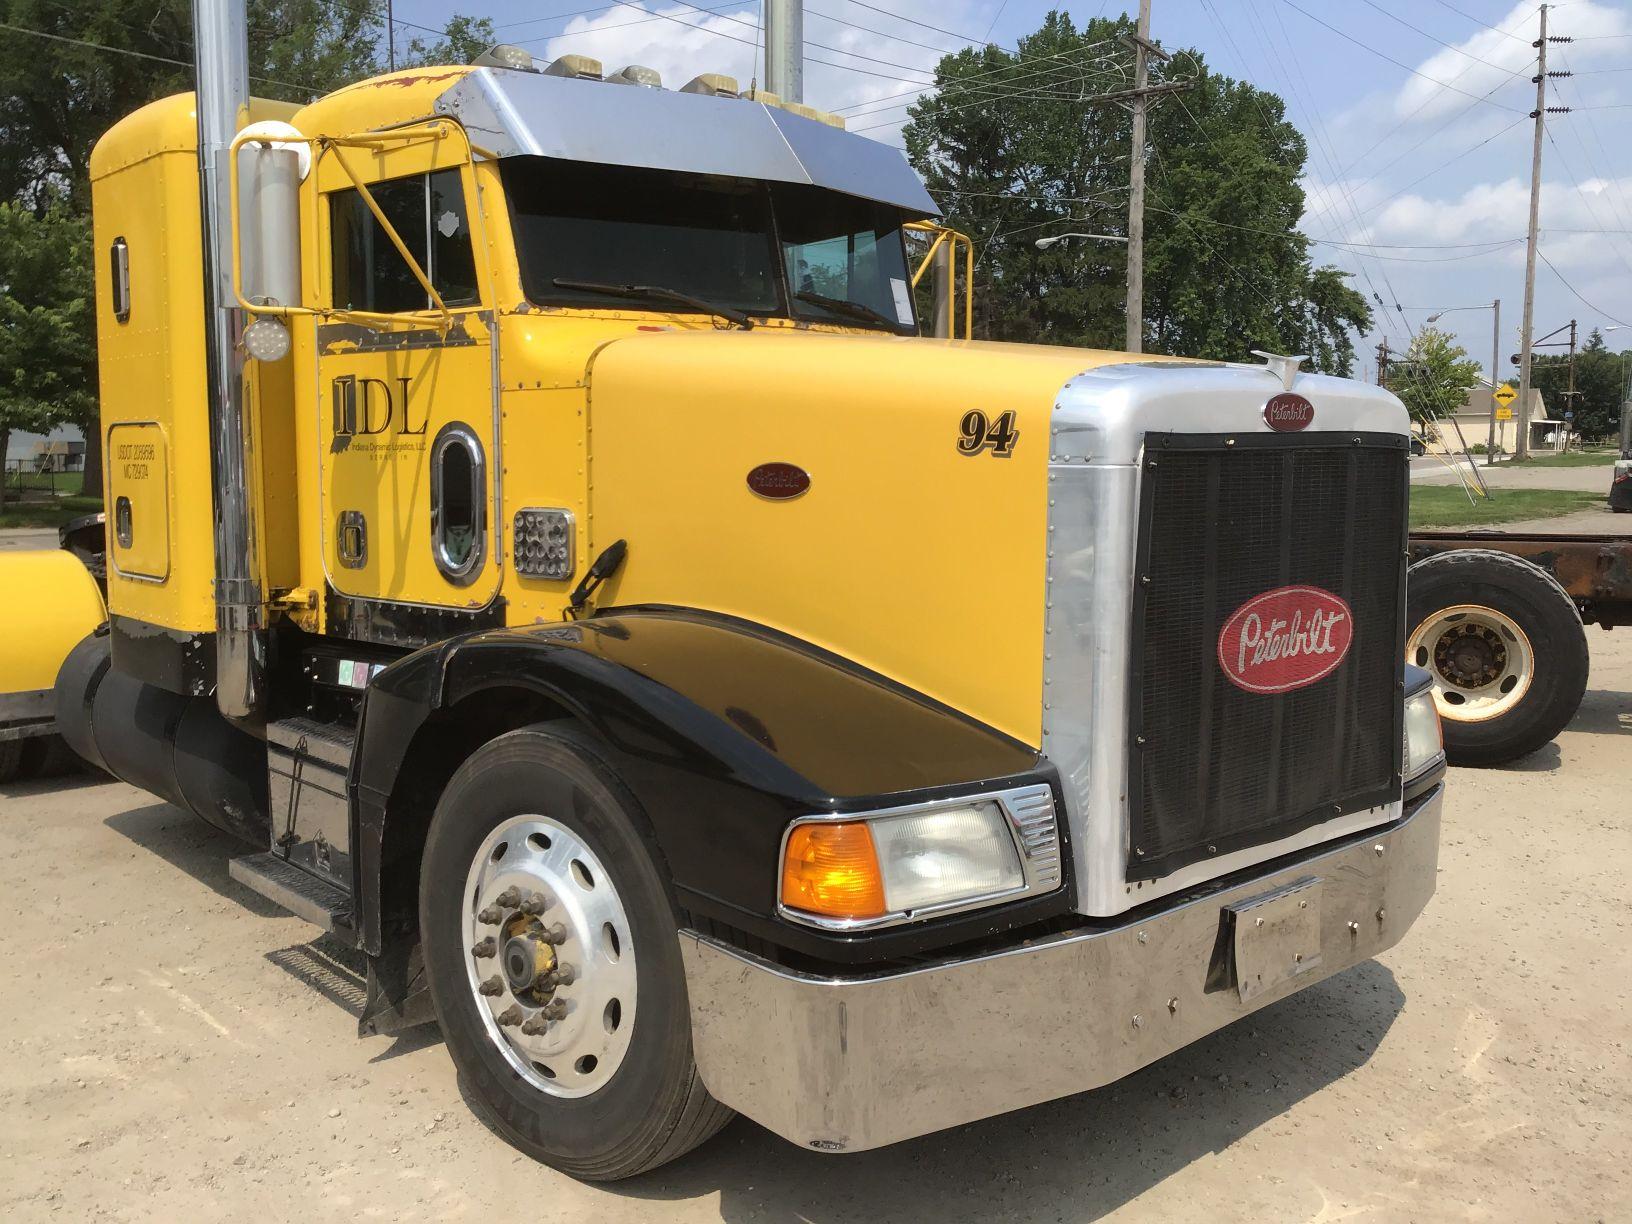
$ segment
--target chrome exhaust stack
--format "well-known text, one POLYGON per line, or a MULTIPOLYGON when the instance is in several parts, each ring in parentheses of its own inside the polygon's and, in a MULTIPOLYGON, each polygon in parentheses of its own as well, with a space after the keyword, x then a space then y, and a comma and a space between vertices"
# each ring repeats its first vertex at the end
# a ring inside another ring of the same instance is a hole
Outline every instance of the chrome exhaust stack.
POLYGON ((255 720, 264 709, 266 652, 255 495, 259 473, 255 457, 253 422, 246 417, 244 388, 245 356, 240 342, 245 320, 235 301, 232 283, 232 218, 228 176, 230 143, 248 118, 247 0, 194 0, 193 11, 207 349, 207 381, 211 431, 216 613, 216 703, 222 715, 233 720, 255 720))

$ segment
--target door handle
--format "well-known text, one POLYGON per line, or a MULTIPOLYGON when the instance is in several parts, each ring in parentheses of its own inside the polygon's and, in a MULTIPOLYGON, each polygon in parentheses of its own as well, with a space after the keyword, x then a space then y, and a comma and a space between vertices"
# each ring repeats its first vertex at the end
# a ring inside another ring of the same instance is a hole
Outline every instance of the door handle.
POLYGON ((362 512, 348 509, 339 513, 337 521, 336 550, 339 561, 343 568, 362 569, 367 563, 366 519, 362 512))

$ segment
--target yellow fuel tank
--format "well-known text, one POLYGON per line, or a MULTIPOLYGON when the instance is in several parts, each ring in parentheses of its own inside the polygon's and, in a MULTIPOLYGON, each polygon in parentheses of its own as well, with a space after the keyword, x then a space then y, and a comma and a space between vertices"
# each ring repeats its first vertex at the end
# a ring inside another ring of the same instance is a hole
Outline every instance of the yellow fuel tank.
POLYGON ((0 552, 0 590, 6 594, 0 601, 0 701, 9 696, 42 692, 54 686, 59 668, 69 652, 107 617, 100 589, 83 564, 69 552, 43 551, 0 552))

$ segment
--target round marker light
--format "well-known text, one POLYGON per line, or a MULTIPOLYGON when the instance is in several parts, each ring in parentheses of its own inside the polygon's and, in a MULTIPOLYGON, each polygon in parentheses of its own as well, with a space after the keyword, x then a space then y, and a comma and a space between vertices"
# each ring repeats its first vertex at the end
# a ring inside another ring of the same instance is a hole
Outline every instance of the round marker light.
POLYGON ((243 332, 244 348, 253 359, 264 362, 276 362, 287 356, 291 347, 291 337, 288 328, 279 320, 272 318, 260 318, 250 323, 243 332))

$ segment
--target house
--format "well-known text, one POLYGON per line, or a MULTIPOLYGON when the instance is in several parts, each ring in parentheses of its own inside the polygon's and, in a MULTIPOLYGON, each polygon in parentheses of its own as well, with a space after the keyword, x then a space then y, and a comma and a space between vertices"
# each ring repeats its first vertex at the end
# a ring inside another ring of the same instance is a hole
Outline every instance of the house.
MULTIPOLYGON (((1461 406, 1447 417, 1435 422, 1432 427, 1441 443, 1449 450, 1461 451, 1464 439, 1470 449, 1477 445, 1489 446, 1492 435, 1493 388, 1489 380, 1482 377, 1467 393, 1461 406)), ((1545 400, 1539 389, 1530 390, 1530 446, 1532 450, 1553 449, 1561 439, 1564 423, 1549 416, 1545 400)), ((1518 401, 1511 403, 1511 418, 1494 420, 1494 442, 1501 452, 1512 454, 1516 446, 1518 419, 1518 401)))
POLYGON ((85 441, 61 439, 37 442, 31 464, 35 472, 55 472, 59 473, 84 471, 85 462, 85 441))

